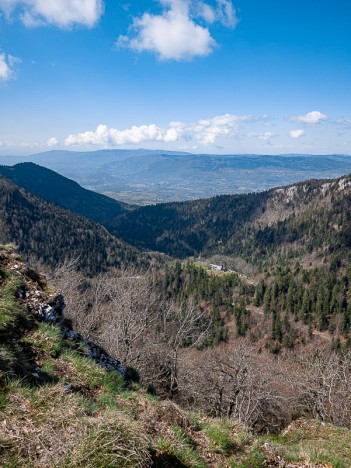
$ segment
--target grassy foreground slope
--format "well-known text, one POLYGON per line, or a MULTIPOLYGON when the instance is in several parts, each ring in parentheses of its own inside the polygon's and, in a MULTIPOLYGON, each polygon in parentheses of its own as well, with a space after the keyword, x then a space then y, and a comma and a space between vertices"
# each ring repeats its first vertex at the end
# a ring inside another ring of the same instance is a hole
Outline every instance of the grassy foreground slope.
POLYGON ((1 246, 0 251, 0 465, 4 467, 55 467, 66 466, 89 467, 261 467, 265 466, 316 467, 349 467, 351 462, 351 432, 312 421, 297 420, 280 436, 256 436, 250 433, 237 421, 211 419, 199 414, 189 414, 171 402, 159 400, 134 383, 126 383, 118 372, 106 372, 89 358, 84 346, 62 338, 59 326, 38 320, 35 311, 41 303, 52 304, 56 297, 43 277, 28 269, 11 247, 1 246))

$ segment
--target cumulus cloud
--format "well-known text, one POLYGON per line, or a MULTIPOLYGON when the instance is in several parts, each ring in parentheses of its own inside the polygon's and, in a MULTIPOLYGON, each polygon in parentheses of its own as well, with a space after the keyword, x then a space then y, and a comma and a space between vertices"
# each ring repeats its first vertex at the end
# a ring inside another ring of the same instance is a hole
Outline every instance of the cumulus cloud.
POLYGON ((137 144, 148 141, 167 142, 167 143, 176 141, 178 138, 178 134, 176 126, 170 125, 169 129, 164 130, 154 124, 138 126, 132 126, 131 128, 123 130, 119 130, 105 126, 107 125, 100 124, 95 131, 90 131, 68 136, 65 141, 66 146, 79 145, 94 145, 105 146, 131 144, 137 144))
POLYGON ((46 143, 47 146, 49 147, 53 147, 58 145, 59 144, 59 140, 58 142, 57 138, 53 137, 49 139, 48 139, 46 143))
POLYGON ((136 33, 135 37, 119 36, 118 45, 125 45, 139 52, 147 51, 156 53, 161 60, 173 59, 178 60, 190 59, 197 56, 204 56, 209 54, 213 49, 215 42, 208 29, 197 24, 190 19, 188 15, 188 9, 185 2, 180 0, 171 2, 170 8, 161 15, 153 15, 146 13, 140 18, 134 19, 133 29, 136 33))
POLYGON ((18 14, 20 18, 27 27, 33 27, 48 24, 54 25, 63 28, 67 28, 77 24, 89 27, 93 27, 102 15, 104 7, 103 0, 0 0, 0 9, 7 17, 14 13, 18 14))
POLYGON ((318 111, 313 111, 303 115, 295 116, 290 119, 293 121, 298 122, 310 125, 316 125, 324 121, 328 120, 328 116, 318 111))
POLYGON ((20 63, 22 61, 20 59, 11 55, 3 53, 0 53, 0 82, 5 82, 10 80, 14 78, 15 76, 15 68, 16 64, 20 63))
POLYGON ((130 48, 139 52, 153 52, 162 60, 189 60, 195 57, 207 56, 217 45, 208 28, 198 23, 198 19, 203 18, 208 24, 218 20, 227 26, 235 26, 236 22, 235 10, 230 0, 217 0, 217 7, 213 8, 205 2, 192 0, 159 0, 164 9, 161 15, 154 15, 147 13, 140 17, 134 19, 129 35, 122 35, 118 37, 117 45, 130 48))
POLYGON ((294 139, 297 139, 305 135, 305 131, 302 129, 295 129, 297 130, 292 130, 290 133, 290 137, 294 139))
POLYGON ((153 142, 174 143, 181 139, 189 142, 193 141, 206 145, 211 145, 216 144, 218 137, 235 137, 239 135, 240 129, 240 124, 258 120, 254 117, 250 116, 237 116, 230 114, 220 115, 209 119, 202 119, 193 123, 175 122, 171 122, 167 128, 162 128, 154 124, 149 125, 133 126, 130 128, 123 130, 114 129, 102 124, 98 125, 95 131, 87 131, 82 133, 69 135, 65 141, 65 145, 70 146, 79 145, 81 146, 94 145, 105 147, 110 147, 118 145, 137 144, 145 142, 153 142))
POLYGON ((226 115, 217 116, 211 119, 203 119, 188 127, 188 132, 199 142, 206 145, 211 144, 215 144, 219 136, 237 136, 239 132, 239 122, 246 121, 250 118, 246 116, 238 116, 230 114, 224 114, 226 115))

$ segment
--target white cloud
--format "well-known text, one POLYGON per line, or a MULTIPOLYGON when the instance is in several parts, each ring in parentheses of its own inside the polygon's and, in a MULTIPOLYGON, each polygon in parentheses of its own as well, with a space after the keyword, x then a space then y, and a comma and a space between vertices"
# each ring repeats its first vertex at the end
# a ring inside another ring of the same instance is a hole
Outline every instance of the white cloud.
POLYGON ((270 132, 256 133, 258 132, 251 132, 247 134, 248 137, 253 138, 257 138, 267 143, 270 143, 272 138, 276 136, 276 135, 270 132))
POLYGON ((217 17, 220 22, 224 25, 228 27, 235 27, 238 22, 238 20, 236 16, 236 12, 232 3, 230 0, 218 0, 217 4, 217 17))
POLYGON ((230 114, 224 114, 226 115, 217 116, 211 119, 204 119, 200 120, 193 125, 190 125, 188 130, 196 140, 205 145, 211 144, 215 144, 219 136, 237 136, 239 132, 239 122, 247 120, 248 116, 241 117, 230 114))
POLYGON ((146 13, 140 18, 134 18, 133 29, 137 34, 133 37, 129 38, 125 36, 120 36, 117 44, 127 46, 139 52, 147 51, 156 53, 161 60, 188 60, 194 57, 208 55, 216 44, 208 29, 197 24, 189 17, 187 1, 179 0, 162 1, 170 7, 161 15, 153 15, 146 13))
POLYGON ((295 129, 297 130, 292 130, 290 133, 290 137, 294 139, 297 139, 305 135, 305 131, 302 129, 295 129))
MULTIPOLYGON (((257 120, 257 118, 250 116, 237 116, 230 114, 226 114, 208 119, 201 119, 194 123, 172 122, 166 128, 162 128, 154 124, 149 125, 133 126, 131 128, 123 130, 114 129, 102 124, 98 125, 95 131, 88 131, 77 134, 73 134, 68 136, 65 141, 65 146, 69 146, 82 145, 80 146, 95 145, 105 147, 110 147, 118 145, 139 144, 145 142, 152 142, 173 143, 182 139, 188 142, 197 142, 204 145, 211 145, 216 144, 218 137, 235 137, 239 135, 240 129, 240 125, 257 120)), ((267 133, 262 136, 266 141, 274 135, 267 133)))
POLYGON ((20 18, 26 26, 31 27, 50 24, 63 28, 67 28, 77 24, 83 25, 89 27, 94 26, 101 16, 103 12, 104 6, 103 0, 0 0, 0 10, 8 16, 14 12, 18 13, 20 18))
POLYGON ((53 137, 49 139, 48 139, 46 143, 47 146, 50 147, 57 146, 59 144, 59 140, 58 142, 57 138, 53 137))
POLYGON ((170 125, 169 129, 164 130, 154 124, 149 125, 135 126, 125 130, 119 130, 112 128, 108 128, 106 125, 100 124, 95 131, 88 131, 75 135, 71 135, 66 138, 65 143, 67 146, 78 145, 95 145, 104 146, 132 144, 137 144, 149 141, 166 142, 168 143, 176 141, 178 138, 177 128, 170 125))
POLYGON ((17 141, 5 140, 0 142, 0 146, 7 148, 12 148, 33 149, 39 149, 52 148, 52 147, 60 145, 60 143, 58 139, 54 137, 51 138, 45 141, 17 141))
POLYGON ((217 21, 221 23, 227 27, 234 27, 238 22, 235 9, 231 1, 229 0, 217 0, 216 6, 212 6, 207 3, 200 1, 193 0, 189 1, 191 16, 195 17, 199 17, 206 21, 207 23, 211 24, 217 21))
POLYGON ((45 146, 47 146, 40 143, 34 142, 22 142, 6 141, 2 141, 1 143, 0 141, 0 146, 8 148, 36 148, 45 146))
POLYGON ((318 111, 313 111, 304 115, 296 116, 295 116, 290 119, 293 121, 311 125, 315 125, 320 123, 320 122, 328 120, 328 116, 318 111))
POLYGON ((199 24, 196 20, 200 18, 210 24, 218 20, 227 27, 234 27, 237 21, 234 8, 230 0, 217 0, 217 7, 212 7, 205 2, 194 0, 159 0, 164 9, 161 15, 154 15, 147 13, 140 17, 135 19, 128 35, 120 35, 117 41, 117 46, 128 47, 139 52, 153 52, 162 60, 189 60, 195 57, 205 56, 211 53, 216 44, 208 28, 199 24))
POLYGON ((216 21, 216 13, 214 9, 209 5, 206 3, 202 2, 198 2, 195 6, 195 11, 198 16, 202 18, 208 23, 210 24, 216 21))
POLYGON ((3 81, 7 81, 12 78, 12 74, 13 74, 12 70, 10 67, 6 56, 5 53, 1 53, 0 56, 0 80, 3 81))
POLYGON ((15 76, 15 65, 21 62, 22 61, 18 58, 8 54, 2 53, 0 53, 0 81, 1 81, 5 82, 14 78, 15 76))

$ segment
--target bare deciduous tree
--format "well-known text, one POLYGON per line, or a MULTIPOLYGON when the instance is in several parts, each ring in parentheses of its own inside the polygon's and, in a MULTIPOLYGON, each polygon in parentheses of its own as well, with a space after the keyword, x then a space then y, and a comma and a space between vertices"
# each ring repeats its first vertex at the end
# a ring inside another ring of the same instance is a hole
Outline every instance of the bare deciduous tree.
POLYGON ((76 330, 89 339, 104 347, 111 355, 119 359, 126 365, 137 369, 143 383, 154 385, 160 394, 176 400, 193 408, 201 408, 211 415, 235 418, 247 425, 258 430, 279 430, 291 421, 294 414, 307 415, 342 426, 351 427, 351 353, 335 353, 328 350, 303 354, 301 350, 292 352, 283 359, 263 351, 259 353, 256 347, 245 340, 237 340, 203 351, 197 349, 207 335, 210 325, 209 315, 192 298, 180 303, 162 298, 148 274, 129 271, 105 274, 87 280, 80 275, 74 262, 65 262, 49 275, 58 291, 64 293, 67 306, 66 316, 71 319, 76 330))
POLYGON ((294 389, 286 379, 287 371, 282 361, 265 353, 258 353, 254 347, 244 342, 235 342, 229 345, 225 345, 203 352, 197 363, 197 370, 191 375, 191 379, 188 383, 188 396, 192 396, 192 401, 213 416, 223 416, 236 419, 251 427, 261 431, 268 429, 277 431, 291 420, 295 400, 294 389))
POLYGON ((300 367, 299 384, 303 392, 301 400, 301 407, 308 412, 313 417, 319 419, 324 422, 330 422, 336 425, 351 427, 351 352, 341 353, 336 353, 325 350, 298 356, 296 359, 300 367))
POLYGON ((143 355, 143 349, 148 338, 148 334, 153 327, 157 319, 156 309, 157 295, 154 290, 151 289, 147 274, 142 275, 135 272, 127 271, 123 271, 117 275, 105 275, 103 278, 102 292, 107 301, 103 308, 103 319, 99 333, 99 340, 109 353, 117 356, 123 362, 130 366, 137 366, 143 355))
POLYGON ((211 323, 205 311, 200 309, 195 303, 194 299, 190 298, 189 300, 178 304, 172 301, 165 305, 162 318, 162 326, 160 334, 165 345, 169 366, 169 384, 168 395, 171 399, 177 393, 181 384, 179 380, 179 369, 184 353, 188 353, 190 349, 198 345, 204 338, 207 334, 211 323))

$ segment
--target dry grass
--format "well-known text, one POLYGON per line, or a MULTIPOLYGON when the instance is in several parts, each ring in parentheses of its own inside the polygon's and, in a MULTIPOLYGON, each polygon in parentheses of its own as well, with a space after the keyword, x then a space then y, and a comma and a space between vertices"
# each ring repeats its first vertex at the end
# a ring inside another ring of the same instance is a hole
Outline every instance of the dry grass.
POLYGON ((11 466, 26 467, 31 465, 40 467, 79 466, 85 467, 114 466, 144 466, 150 458, 148 449, 149 443, 143 432, 141 427, 121 412, 113 411, 95 412, 82 395, 73 393, 67 394, 61 385, 50 387, 43 387, 37 390, 25 388, 18 382, 9 387, 8 402, 2 416, 2 423, 0 427, 0 466, 11 466))
POLYGON ((3 420, 0 429, 0 465, 5 466, 28 466, 32 464, 36 466, 58 466, 75 443, 80 430, 80 421, 85 415, 84 405, 79 395, 66 395, 63 386, 46 387, 36 390, 24 387, 20 381, 11 384, 7 390, 7 405, 2 416, 3 420))
POLYGON ((151 458, 149 447, 149 441, 143 432, 142 427, 121 412, 111 411, 97 418, 85 418, 82 422, 82 426, 83 434, 68 455, 65 461, 66 466, 71 466, 88 468, 105 467, 109 466, 118 467, 145 467, 150 464, 151 458))

